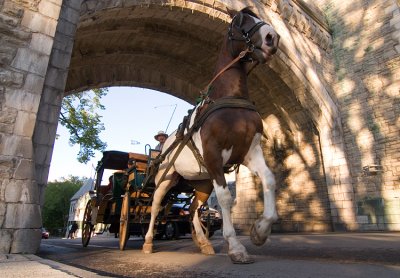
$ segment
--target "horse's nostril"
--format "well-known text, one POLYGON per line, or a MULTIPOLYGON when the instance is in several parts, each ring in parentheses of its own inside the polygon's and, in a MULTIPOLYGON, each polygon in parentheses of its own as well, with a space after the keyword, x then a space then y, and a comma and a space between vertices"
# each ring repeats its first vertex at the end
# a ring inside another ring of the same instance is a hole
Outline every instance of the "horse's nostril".
POLYGON ((274 44, 274 36, 272 34, 268 33, 265 39, 267 45, 269 46, 273 46, 274 44))

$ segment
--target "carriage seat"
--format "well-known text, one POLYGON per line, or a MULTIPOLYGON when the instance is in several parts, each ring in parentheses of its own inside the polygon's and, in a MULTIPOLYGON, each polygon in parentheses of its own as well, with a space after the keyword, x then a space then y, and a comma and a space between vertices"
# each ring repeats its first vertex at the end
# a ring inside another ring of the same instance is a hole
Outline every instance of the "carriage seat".
POLYGON ((125 173, 121 171, 122 172, 117 172, 113 173, 113 198, 121 198, 121 196, 125 193, 126 179, 125 173))

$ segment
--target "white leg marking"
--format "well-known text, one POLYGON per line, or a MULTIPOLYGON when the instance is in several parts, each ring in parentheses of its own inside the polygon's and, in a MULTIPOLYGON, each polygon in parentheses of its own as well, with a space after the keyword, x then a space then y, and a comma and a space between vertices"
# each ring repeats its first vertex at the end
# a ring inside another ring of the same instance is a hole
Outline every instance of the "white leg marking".
POLYGON ((264 200, 264 207, 263 216, 259 218, 256 222, 254 226, 255 231, 259 239, 253 239, 253 233, 252 238, 254 244, 260 245, 264 243, 269 234, 271 230, 272 223, 276 221, 278 217, 277 215, 275 201, 275 192, 276 184, 274 176, 270 169, 267 166, 265 162, 260 144, 261 134, 257 134, 254 138, 251 146, 245 158, 244 165, 248 167, 255 175, 259 176, 261 180, 263 188, 264 200))
POLYGON ((231 219, 231 211, 232 199, 231 194, 228 187, 223 188, 223 186, 219 185, 213 180, 213 183, 217 198, 222 211, 223 221, 223 235, 225 239, 228 243, 229 249, 228 253, 233 261, 237 263, 248 263, 253 261, 249 257, 245 247, 243 246, 237 238, 231 219))

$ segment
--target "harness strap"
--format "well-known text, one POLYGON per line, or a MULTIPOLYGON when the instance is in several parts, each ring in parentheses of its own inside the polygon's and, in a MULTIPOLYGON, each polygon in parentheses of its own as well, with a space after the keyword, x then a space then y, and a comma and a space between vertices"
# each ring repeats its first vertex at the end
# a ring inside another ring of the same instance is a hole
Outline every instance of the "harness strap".
POLYGON ((210 114, 217 110, 224 108, 242 108, 250 110, 257 111, 255 106, 253 103, 246 99, 238 97, 224 97, 215 100, 208 104, 205 111, 195 120, 195 122, 192 127, 193 128, 197 131, 208 117, 210 114))
MULTIPOLYGON (((254 111, 256 111, 255 105, 248 100, 243 98, 235 97, 223 97, 212 102, 208 104, 206 110, 197 118, 195 120, 194 124, 189 128, 188 126, 188 132, 184 136, 180 138, 176 138, 174 142, 161 154, 154 160, 155 165, 160 164, 171 151, 177 147, 175 154, 169 162, 160 179, 156 187, 157 188, 164 179, 170 169, 180 154, 183 148, 186 146, 190 147, 190 141, 194 132, 198 130, 211 113, 219 109, 226 108, 242 108, 254 111)), ((195 157, 199 164, 199 167, 203 166, 206 167, 204 161, 194 143, 193 141, 191 146, 195 147, 191 149, 195 157)))

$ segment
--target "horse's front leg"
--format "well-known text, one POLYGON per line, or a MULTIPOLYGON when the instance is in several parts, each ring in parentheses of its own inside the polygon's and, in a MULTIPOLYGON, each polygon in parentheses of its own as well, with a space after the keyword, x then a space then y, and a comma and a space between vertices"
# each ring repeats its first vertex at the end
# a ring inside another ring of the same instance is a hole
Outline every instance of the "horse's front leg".
POLYGON ((258 145, 251 148, 249 153, 246 157, 245 165, 256 175, 260 177, 263 188, 264 202, 264 208, 263 215, 258 218, 252 226, 250 234, 252 243, 258 246, 264 244, 271 232, 272 225, 278 218, 276 209, 275 198, 275 191, 276 185, 275 178, 273 174, 266 164, 262 152, 261 147, 258 145))
POLYGON ((155 221, 161 208, 161 203, 164 197, 171 187, 173 187, 176 183, 178 176, 175 172, 170 174, 166 175, 165 179, 156 189, 154 193, 153 198, 151 209, 151 217, 148 230, 145 236, 145 241, 142 248, 143 253, 148 254, 153 253, 153 245, 154 231, 155 221))
POLYGON ((228 187, 220 185, 214 181, 214 187, 218 201, 222 211, 223 221, 223 235, 229 246, 228 253, 233 263, 242 264, 253 263, 254 261, 248 254, 246 249, 240 242, 237 238, 231 219, 231 211, 232 199, 231 194, 228 187))

